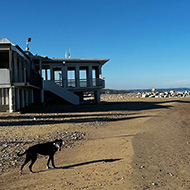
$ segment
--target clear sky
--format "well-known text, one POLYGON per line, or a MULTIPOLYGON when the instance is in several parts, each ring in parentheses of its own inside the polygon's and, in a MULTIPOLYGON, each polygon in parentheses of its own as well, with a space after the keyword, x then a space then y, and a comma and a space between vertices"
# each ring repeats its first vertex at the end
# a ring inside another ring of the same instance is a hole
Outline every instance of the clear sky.
POLYGON ((111 60, 103 66, 103 75, 106 80, 106 88, 121 89, 155 88, 178 87, 190 87, 190 0, 66 0, 34 0, 30 1, 24 0, 0 1, 0 38, 7 38, 14 43, 25 49, 26 45, 26 38, 31 37, 30 49, 33 54, 47 55, 50 57, 65 57, 65 51, 71 49, 71 58, 108 58, 111 60))

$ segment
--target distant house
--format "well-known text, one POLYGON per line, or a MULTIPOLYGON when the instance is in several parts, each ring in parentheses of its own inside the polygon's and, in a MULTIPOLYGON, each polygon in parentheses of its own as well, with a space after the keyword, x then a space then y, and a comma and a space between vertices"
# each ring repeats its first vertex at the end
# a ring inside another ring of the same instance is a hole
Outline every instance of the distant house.
POLYGON ((100 89, 105 88, 105 81, 102 77, 102 66, 110 59, 90 59, 68 58, 49 58, 46 56, 33 55, 28 51, 23 51, 19 46, 12 43, 7 39, 0 39, 0 111, 8 111, 13 112, 22 109, 30 104, 42 102, 52 102, 59 101, 68 102, 75 105, 86 103, 100 103, 100 89))

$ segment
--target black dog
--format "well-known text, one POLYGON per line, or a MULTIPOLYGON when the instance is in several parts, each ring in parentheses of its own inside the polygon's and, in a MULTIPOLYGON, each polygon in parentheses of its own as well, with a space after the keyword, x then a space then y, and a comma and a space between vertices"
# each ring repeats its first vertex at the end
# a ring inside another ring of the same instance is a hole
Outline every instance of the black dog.
POLYGON ((50 168, 49 165, 51 159, 52 165, 55 169, 56 168, 54 162, 54 155, 57 150, 61 151, 62 141, 63 140, 56 140, 52 142, 48 142, 43 144, 37 144, 33 146, 32 146, 23 153, 21 154, 19 153, 16 155, 20 156, 24 156, 22 155, 26 154, 26 159, 24 163, 21 167, 20 173, 22 174, 22 170, 27 163, 31 160, 31 164, 29 166, 30 172, 32 172, 33 174, 32 167, 33 165, 37 159, 37 154, 45 155, 49 155, 49 158, 47 163, 47 167, 48 169, 50 168))

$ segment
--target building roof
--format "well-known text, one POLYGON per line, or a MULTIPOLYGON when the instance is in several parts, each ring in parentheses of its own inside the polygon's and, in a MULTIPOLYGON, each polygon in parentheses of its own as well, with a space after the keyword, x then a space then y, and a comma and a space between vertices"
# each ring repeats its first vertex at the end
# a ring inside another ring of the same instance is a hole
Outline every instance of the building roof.
POLYGON ((13 44, 11 41, 6 38, 0 38, 0 45, 10 45, 12 50, 16 52, 21 55, 21 56, 26 58, 29 59, 30 59, 28 55, 17 45, 13 44))
POLYGON ((109 62, 109 59, 105 59, 91 58, 49 58, 46 56, 33 56, 32 59, 35 60, 42 60, 42 62, 49 63, 82 63, 80 62, 85 63, 98 63, 104 65, 108 60, 109 62))
POLYGON ((6 38, 0 38, 0 44, 12 44, 13 46, 13 43, 6 38))
POLYGON ((37 61, 38 60, 42 60, 43 64, 44 62, 47 63, 82 63, 80 62, 85 63, 98 63, 104 65, 108 60, 109 62, 109 59, 105 59, 91 58, 92 59, 86 58, 48 58, 48 56, 41 56, 37 55, 33 56, 28 50, 28 52, 24 52, 19 46, 14 44, 6 38, 0 38, 0 44, 8 44, 12 45, 13 48, 12 49, 16 51, 16 49, 20 51, 18 52, 23 54, 22 55, 26 56, 27 58, 31 57, 30 58, 37 61))

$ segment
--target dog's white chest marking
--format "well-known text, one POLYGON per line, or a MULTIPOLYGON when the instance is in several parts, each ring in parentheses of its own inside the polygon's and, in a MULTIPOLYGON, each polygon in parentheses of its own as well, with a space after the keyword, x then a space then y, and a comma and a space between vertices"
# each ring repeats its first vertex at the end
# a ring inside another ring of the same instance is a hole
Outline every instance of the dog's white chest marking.
POLYGON ((61 149, 61 147, 56 143, 52 143, 58 148, 59 152, 61 149))

